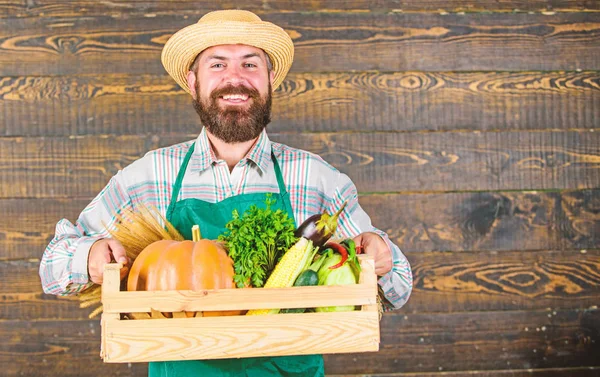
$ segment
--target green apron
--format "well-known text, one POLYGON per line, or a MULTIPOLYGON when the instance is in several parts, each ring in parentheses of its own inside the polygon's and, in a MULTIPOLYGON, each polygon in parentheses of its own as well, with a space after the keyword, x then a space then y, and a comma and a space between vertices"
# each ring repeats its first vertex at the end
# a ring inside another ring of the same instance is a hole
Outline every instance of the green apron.
MULTIPOLYGON (((321 355, 300 355, 296 356, 262 357, 211 360, 201 360, 158 362, 149 362, 149 377, 156 377, 231 376, 266 377, 284 376, 311 377, 324 376, 324 370, 323 359, 321 355)), ((175 183, 171 200, 166 217, 186 239, 192 239, 191 229, 194 224, 199 225, 202 237, 208 239, 215 239, 226 230, 225 225, 231 220, 233 210, 237 209, 241 216, 251 205, 265 206, 266 193, 244 194, 227 198, 217 203, 211 203, 196 199, 177 200, 188 163, 194 151, 194 143, 190 148, 182 164, 175 183)), ((280 193, 270 195, 275 201, 270 207, 275 210, 281 209, 287 212, 290 217, 294 219, 288 193, 285 187, 279 165, 272 151, 272 158, 280 193)))

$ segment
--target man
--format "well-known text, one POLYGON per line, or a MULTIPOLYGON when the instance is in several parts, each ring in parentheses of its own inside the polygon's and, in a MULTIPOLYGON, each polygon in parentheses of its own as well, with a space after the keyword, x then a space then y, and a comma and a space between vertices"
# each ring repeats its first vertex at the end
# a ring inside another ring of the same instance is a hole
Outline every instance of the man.
MULTIPOLYGON (((352 238, 375 258, 375 268, 387 308, 399 308, 406 302, 412 288, 412 278, 408 261, 385 234, 372 226, 369 218, 358 203, 356 188, 349 178, 313 154, 270 141, 265 130, 270 118, 272 91, 280 85, 292 64, 294 48, 291 39, 284 30, 249 12, 233 10, 208 13, 197 23, 174 33, 162 51, 162 61, 167 71, 190 95, 204 127, 196 140, 153 151, 116 174, 105 188, 84 210, 75 225, 63 219, 58 223, 55 237, 45 251, 39 270, 45 292, 63 295, 76 293, 90 286, 91 282, 102 284, 103 265, 113 260, 129 264, 122 246, 118 241, 109 238, 106 229, 114 223, 116 214, 140 204, 156 206, 181 233, 188 234, 192 224, 199 224, 204 238, 215 239, 222 232, 234 209, 242 213, 252 204, 262 205, 268 193, 276 200, 275 208, 285 210, 298 225, 311 215, 324 212, 334 213, 347 201, 347 205, 340 216, 337 237, 352 238)), ((179 375, 184 376, 323 376, 323 361, 320 355, 151 363, 148 371, 151 376, 179 375)))

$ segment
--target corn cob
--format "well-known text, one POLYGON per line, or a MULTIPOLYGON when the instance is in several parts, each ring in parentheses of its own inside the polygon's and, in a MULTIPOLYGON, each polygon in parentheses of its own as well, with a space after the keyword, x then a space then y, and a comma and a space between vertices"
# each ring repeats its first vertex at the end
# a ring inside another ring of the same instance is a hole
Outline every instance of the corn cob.
MULTIPOLYGON (((313 242, 303 237, 302 236, 283 256, 265 283, 264 288, 272 288, 291 287, 300 273, 306 269, 310 264, 316 252, 316 248, 313 252, 313 242)), ((258 309, 248 311, 246 315, 277 314, 281 309, 258 309)))

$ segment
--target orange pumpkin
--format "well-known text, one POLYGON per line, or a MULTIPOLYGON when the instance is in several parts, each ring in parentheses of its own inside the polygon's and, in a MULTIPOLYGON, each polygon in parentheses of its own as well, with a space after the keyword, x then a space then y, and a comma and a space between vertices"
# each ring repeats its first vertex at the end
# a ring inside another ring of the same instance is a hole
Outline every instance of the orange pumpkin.
MULTIPOLYGON (((233 262, 226 252, 222 245, 214 241, 202 239, 198 241, 181 241, 165 240, 157 241, 147 246, 136 258, 130 270, 127 285, 129 291, 144 290, 149 291, 172 290, 201 290, 235 288, 233 262)), ((242 313, 238 311, 213 312, 203 312, 204 316, 238 315, 242 313)), ((195 312, 185 313, 189 317, 193 317, 195 312)))

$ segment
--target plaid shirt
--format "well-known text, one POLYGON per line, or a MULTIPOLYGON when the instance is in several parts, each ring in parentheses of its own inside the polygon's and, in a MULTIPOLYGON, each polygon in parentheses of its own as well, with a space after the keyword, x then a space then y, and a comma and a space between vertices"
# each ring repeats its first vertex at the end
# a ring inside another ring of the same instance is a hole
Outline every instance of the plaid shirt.
MULTIPOLYGON (((335 213, 345 201, 349 202, 338 220, 338 229, 335 238, 351 238, 363 232, 375 232, 382 236, 392 251, 393 259, 392 271, 379 279, 379 284, 392 308, 399 308, 406 302, 412 289, 412 275, 408 261, 397 246, 390 242, 386 234, 373 227, 368 216, 359 205, 356 187, 348 177, 314 154, 270 141, 265 130, 249 152, 230 172, 226 162, 215 157, 204 128, 196 140, 196 146, 187 168, 178 199, 194 198, 215 203, 232 196, 260 192, 279 192, 271 155, 272 149, 277 159, 288 191, 296 222, 300 224, 311 215, 324 212, 335 213)), ((104 188, 83 211, 75 224, 63 219, 58 222, 54 238, 45 250, 40 267, 40 275, 44 291, 51 294, 64 295, 74 294, 90 286, 87 270, 87 260, 90 247, 97 239, 110 237, 105 228, 114 224, 115 215, 140 203, 155 206, 164 216, 171 199, 173 186, 184 157, 194 140, 152 151, 117 173, 104 188)))

